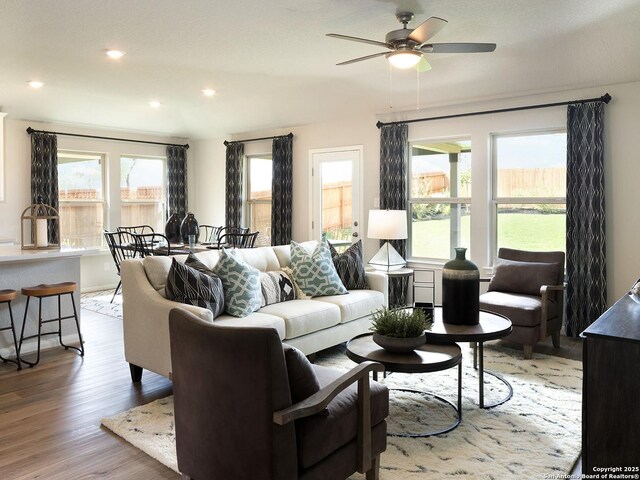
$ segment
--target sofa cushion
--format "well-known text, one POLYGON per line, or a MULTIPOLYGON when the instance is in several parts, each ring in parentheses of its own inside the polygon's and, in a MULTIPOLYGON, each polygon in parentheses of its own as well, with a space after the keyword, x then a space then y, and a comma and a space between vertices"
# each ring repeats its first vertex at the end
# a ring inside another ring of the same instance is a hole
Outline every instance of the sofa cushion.
POLYGON ((167 278, 166 287, 166 297, 170 300, 201 307, 209 309, 213 314, 214 319, 224 311, 224 296, 222 282, 218 277, 212 274, 205 273, 195 268, 179 262, 174 258, 172 261, 167 278))
POLYGON ((357 242, 351 245, 342 253, 338 253, 330 242, 329 246, 333 262, 337 272, 343 284, 348 290, 363 289, 367 289, 365 278, 365 270, 363 254, 362 241, 358 240, 357 242))
POLYGON ((374 311, 380 309, 384 301, 384 296, 380 291, 366 290, 351 290, 348 295, 316 297, 314 300, 330 303, 339 307, 341 315, 341 323, 345 323, 369 315, 374 311))
MULTIPOLYGON (((540 324, 541 297, 537 296, 497 292, 488 292, 480 296, 480 308, 503 315, 510 319, 514 326, 522 326, 533 327, 540 324)), ((548 301, 547 307, 548 311, 548 318, 552 318, 556 316, 558 312, 556 303, 552 301, 548 301)))
POLYGON ((241 259, 251 266, 263 272, 270 271, 275 271, 281 269, 279 261, 272 247, 260 247, 256 248, 235 249, 235 250, 241 259))
POLYGON ((226 312, 237 317, 243 317, 259 309, 261 304, 261 294, 259 274, 259 270, 249 265, 240 258, 237 253, 233 250, 223 248, 220 254, 220 258, 213 271, 221 278, 224 289, 224 293, 226 308, 226 312))
POLYGON ((142 260, 146 276, 153 288, 162 296, 166 298, 165 288, 168 274, 173 260, 175 257, 178 261, 177 255, 176 257, 162 256, 147 256, 142 260))
POLYGON ((296 292, 293 281, 288 274, 282 271, 274 271, 272 272, 260 272, 260 278, 262 298, 261 306, 264 306, 285 301, 296 300, 296 292))
MULTIPOLYGON (((354 383, 336 396, 327 406, 329 416, 320 416, 316 415, 300 419, 295 422, 299 461, 302 468, 307 468, 313 465, 352 440, 357 436, 358 415, 357 402, 357 383, 354 383)), ((371 397, 371 423, 372 427, 384 421, 389 412, 389 395, 387 387, 375 381, 370 381, 371 397)), ((344 372, 335 369, 313 365, 321 388, 327 385, 341 376, 344 372)))
POLYGON ((348 293, 336 271, 331 258, 329 247, 326 241, 321 241, 311 253, 303 246, 293 241, 291 243, 291 265, 295 280, 305 294, 311 296, 338 295, 348 293))
POLYGON ((223 314, 215 319, 215 326, 225 326, 243 328, 274 328, 277 332, 281 340, 283 340, 285 336, 285 321, 280 317, 256 311, 244 317, 239 318, 228 314, 223 314))
POLYGON ((285 339, 290 339, 327 328, 336 325, 340 322, 340 310, 336 305, 326 302, 321 302, 314 300, 294 300, 292 301, 279 303, 266 306, 260 309, 260 313, 272 315, 282 318, 285 324, 285 339))
POLYGON ((496 258, 494 263, 493 274, 488 286, 488 291, 497 291, 528 295, 540 296, 540 287, 544 285, 555 285, 559 274, 560 265, 554 263, 524 262, 508 260, 496 258))
MULTIPOLYGON (((312 364, 302 352, 296 348, 283 343, 283 350, 286 364, 289 383, 289 387, 292 401, 295 404, 306 399, 320 390, 319 382, 312 364)), ((329 413, 326 408, 317 414, 327 416, 329 413)))

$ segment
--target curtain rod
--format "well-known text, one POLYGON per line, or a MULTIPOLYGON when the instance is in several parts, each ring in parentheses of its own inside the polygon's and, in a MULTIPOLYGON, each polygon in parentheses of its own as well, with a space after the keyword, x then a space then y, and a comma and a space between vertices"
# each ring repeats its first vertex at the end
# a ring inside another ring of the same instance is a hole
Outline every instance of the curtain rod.
POLYGON ((480 111, 432 117, 422 118, 402 121, 386 122, 382 122, 378 121, 375 125, 379 128, 386 125, 393 125, 407 123, 412 123, 426 121, 446 119, 488 114, 501 113, 524 110, 543 108, 566 105, 577 103, 602 102, 608 104, 612 98, 607 92, 603 96, 595 98, 579 100, 567 101, 552 103, 534 105, 515 107, 484 111, 480 111))
POLYGON ((236 143, 244 143, 264 140, 268 140, 277 138, 286 137, 293 138, 294 135, 291 131, 289 134, 285 135, 270 136, 266 137, 249 139, 245 140, 230 141, 226 141, 226 140, 223 142, 225 146, 236 143))
POLYGON ((106 140, 122 141, 127 142, 158 145, 173 146, 185 147, 185 149, 190 148, 188 144, 181 145, 177 144, 139 140, 122 138, 99 136, 90 135, 82 134, 66 133, 50 131, 40 130, 36 130, 29 126, 26 130, 28 134, 37 133, 45 133, 49 134, 70 136, 77 137, 90 138, 106 140))

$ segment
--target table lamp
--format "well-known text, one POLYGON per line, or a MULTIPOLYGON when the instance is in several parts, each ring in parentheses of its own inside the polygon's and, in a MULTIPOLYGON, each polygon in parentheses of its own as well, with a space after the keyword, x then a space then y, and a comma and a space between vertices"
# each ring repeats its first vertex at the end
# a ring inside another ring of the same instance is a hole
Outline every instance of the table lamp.
POLYGON ((400 269, 404 267, 406 262, 388 241, 407 238, 407 215, 406 210, 370 210, 368 222, 368 238, 384 240, 386 241, 380 249, 369 262, 372 267, 378 270, 391 271, 400 269))

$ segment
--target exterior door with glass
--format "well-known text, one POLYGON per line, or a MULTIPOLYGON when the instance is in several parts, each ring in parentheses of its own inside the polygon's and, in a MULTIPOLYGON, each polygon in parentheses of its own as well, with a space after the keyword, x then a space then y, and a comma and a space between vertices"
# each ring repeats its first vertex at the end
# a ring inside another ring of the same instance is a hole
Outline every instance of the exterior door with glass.
POLYGON ((311 201, 312 211, 311 238, 318 240, 325 238, 340 252, 360 238, 361 210, 361 178, 362 146, 314 150, 310 150, 310 158, 312 169, 312 197, 311 201))

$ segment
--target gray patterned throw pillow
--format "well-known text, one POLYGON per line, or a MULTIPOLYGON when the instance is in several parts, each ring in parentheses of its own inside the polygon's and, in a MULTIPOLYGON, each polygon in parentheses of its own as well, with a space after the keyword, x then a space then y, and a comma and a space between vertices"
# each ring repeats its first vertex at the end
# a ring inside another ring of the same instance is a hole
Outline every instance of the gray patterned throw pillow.
POLYGON ((271 271, 269 272, 260 272, 260 278, 262 297, 262 302, 261 306, 264 306, 272 304, 296 299, 296 296, 293 281, 288 274, 282 271, 271 271))
POLYGON ((223 287, 221 280, 210 271, 205 273, 180 262, 179 263, 174 257, 169 271, 165 288, 166 297, 170 300, 206 308, 212 311, 214 319, 224 311, 225 304, 224 300, 223 287))
POLYGON ((344 285, 348 290, 361 289, 367 289, 365 278, 365 271, 362 245, 362 241, 360 240, 353 244, 342 253, 338 253, 333 246, 329 243, 332 259, 337 272, 344 285))
POLYGON ((237 253, 233 250, 222 248, 218 262, 215 266, 213 271, 221 278, 224 289, 224 294, 227 313, 237 317, 242 317, 246 316, 260 308, 262 299, 260 281, 260 274, 259 270, 251 266, 241 259, 237 253))
POLYGON ((339 295, 348 293, 336 271, 327 242, 323 241, 319 242, 317 246, 311 254, 301 245, 293 241, 291 243, 291 265, 295 280, 301 289, 307 295, 312 296, 320 296, 339 295))

